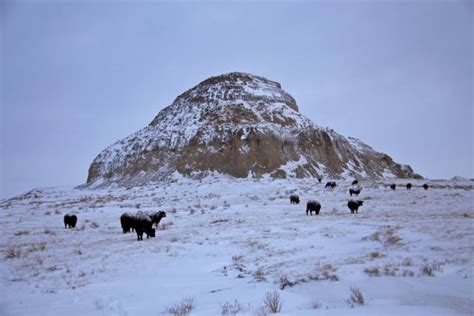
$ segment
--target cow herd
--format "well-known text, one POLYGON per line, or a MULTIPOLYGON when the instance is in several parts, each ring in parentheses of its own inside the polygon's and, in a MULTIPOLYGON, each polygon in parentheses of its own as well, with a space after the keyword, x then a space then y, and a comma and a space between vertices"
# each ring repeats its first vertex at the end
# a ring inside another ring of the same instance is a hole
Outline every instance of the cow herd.
MULTIPOLYGON (((156 231, 153 227, 154 223, 157 229, 159 222, 167 215, 164 211, 152 212, 146 212, 138 211, 136 214, 124 213, 120 216, 120 221, 123 233, 128 233, 132 231, 136 232, 138 241, 143 240, 143 234, 147 234, 147 238, 154 237, 156 231)), ((306 208, 306 215, 313 215, 313 211, 317 215, 319 215, 321 208, 320 202, 313 200, 308 200, 306 208)), ((64 217, 64 222, 65 228, 75 228, 78 219, 76 215, 72 214, 66 214, 64 217)), ((357 214, 359 207, 363 206, 364 200, 348 200, 347 206, 350 210, 351 214, 357 214)), ((350 196, 357 196, 361 193, 362 189, 359 185, 359 180, 354 180, 349 191, 350 196)), ((290 204, 300 204, 300 199, 298 195, 292 194, 290 197, 290 204)), ((336 188, 336 181, 330 181, 326 183, 325 188, 336 188)), ((410 182, 405 185, 407 190, 412 190, 412 185, 410 182)), ((392 190, 396 190, 396 184, 390 184, 389 186, 392 190)), ((422 187, 426 190, 430 187, 425 183, 422 187)), ((318 182, 321 183, 322 178, 318 178, 318 182)))
MULTIPOLYGON (((162 211, 154 212, 145 212, 139 211, 135 214, 123 213, 120 218, 121 227, 124 234, 132 231, 136 232, 138 241, 143 240, 143 234, 147 234, 147 238, 155 237, 155 229, 153 228, 153 224, 155 224, 157 228, 162 218, 166 217, 166 212, 162 211)), ((77 215, 67 213, 64 217, 64 222, 65 228, 75 228, 77 221, 77 215)))
MULTIPOLYGON (((313 211, 318 216, 321 209, 321 203, 315 200, 308 200, 306 208, 306 215, 312 215, 313 211)), ((359 207, 363 206, 364 200, 353 200, 349 200, 347 205, 352 215, 353 214, 357 214, 359 207)), ((361 193, 362 189, 358 184, 360 183, 357 179, 352 182, 352 186, 349 190, 349 194, 352 198, 353 195, 357 196, 361 193)), ((299 204, 300 200, 299 196, 293 193, 290 197, 290 204, 299 204)), ((325 188, 336 188, 336 181, 330 181, 326 183, 325 188)), ((408 183, 405 185, 407 190, 409 190, 413 187, 411 183, 408 183)), ((390 184, 389 186, 392 190, 396 190, 396 184, 390 184)), ((422 187, 426 190, 429 188, 429 185, 425 183, 422 187)), ((317 182, 321 183, 321 179, 319 177, 317 182)))
MULTIPOLYGON (((407 183, 405 186, 407 190, 411 190, 412 186, 412 184, 411 183, 407 183)), ((396 190, 396 184, 390 184, 389 186, 392 190, 396 190)), ((426 190, 428 190, 429 186, 426 182, 422 187, 426 190)))
POLYGON ((147 238, 151 237, 155 237, 155 229, 152 227, 154 223, 157 227, 162 218, 166 217, 166 212, 162 211, 147 213, 140 211, 133 215, 128 213, 123 213, 120 218, 123 233, 127 233, 134 229, 137 235, 137 240, 143 240, 143 233, 147 234, 147 238))

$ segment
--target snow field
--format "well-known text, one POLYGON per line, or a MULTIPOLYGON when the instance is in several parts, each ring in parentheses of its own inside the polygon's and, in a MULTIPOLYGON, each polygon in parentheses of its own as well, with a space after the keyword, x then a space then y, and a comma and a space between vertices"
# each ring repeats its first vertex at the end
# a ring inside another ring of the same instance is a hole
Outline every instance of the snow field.
POLYGON ((474 310, 472 261, 473 257, 473 182, 430 181, 431 188, 426 191, 421 188, 424 181, 412 180, 413 188, 409 191, 401 186, 406 180, 361 181, 362 192, 358 198, 365 201, 357 215, 350 214, 347 204, 351 181, 338 182, 336 189, 326 189, 314 180, 259 180, 210 177, 199 181, 182 178, 142 187, 95 190, 75 189, 71 187, 36 189, 25 195, 0 202, 1 293, 0 314, 11 315, 160 315, 187 298, 193 301, 191 315, 222 315, 226 306, 238 305, 239 315, 262 315, 269 312, 262 307, 266 293, 278 292, 282 302, 281 315, 470 315, 474 310), (137 242, 135 234, 122 234, 119 218, 121 213, 166 210, 167 216, 161 222, 155 238, 137 242), (320 216, 307 216, 304 211, 308 199, 317 199, 322 205, 320 216), (63 215, 73 211, 79 218, 75 230, 64 229, 63 215), (358 288, 364 296, 364 305, 350 303, 351 288, 358 288), (302 202, 298 205, 289 205, 289 195, 298 194, 302 202), (394 192, 386 186, 396 181, 400 186, 394 192))

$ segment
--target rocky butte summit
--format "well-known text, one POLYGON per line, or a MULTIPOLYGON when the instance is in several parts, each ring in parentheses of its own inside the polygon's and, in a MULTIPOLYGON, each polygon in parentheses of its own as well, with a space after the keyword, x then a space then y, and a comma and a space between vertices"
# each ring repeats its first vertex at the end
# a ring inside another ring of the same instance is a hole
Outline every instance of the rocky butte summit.
POLYGON ((235 72, 209 78, 177 97, 172 104, 161 110, 148 126, 109 146, 96 157, 90 166, 87 180, 88 184, 118 183, 123 184, 141 184, 162 179, 175 173, 187 176, 204 176, 212 172, 216 172, 240 178, 269 176, 275 178, 304 177, 343 178, 384 178, 389 177, 406 178, 421 177, 414 173, 410 166, 396 163, 388 155, 376 151, 359 140, 342 136, 331 129, 319 127, 299 112, 295 99, 281 88, 280 84, 262 77, 240 72, 235 72))

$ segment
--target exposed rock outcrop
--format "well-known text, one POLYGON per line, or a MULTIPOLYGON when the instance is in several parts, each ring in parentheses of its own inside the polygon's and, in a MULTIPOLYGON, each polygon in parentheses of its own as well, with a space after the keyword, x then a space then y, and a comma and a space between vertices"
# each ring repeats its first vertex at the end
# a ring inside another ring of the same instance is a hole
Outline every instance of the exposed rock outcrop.
POLYGON ((281 88, 280 84, 262 77, 236 72, 209 78, 176 98, 172 104, 160 111, 148 126, 106 148, 95 158, 90 167, 87 183, 111 183, 137 184, 161 179, 177 171, 183 175, 203 175, 215 171, 237 177, 258 177, 266 175, 277 178, 294 177, 328 177, 332 178, 353 177, 383 178, 388 177, 410 178, 418 177, 409 166, 395 163, 388 155, 375 151, 357 139, 344 137, 330 129, 321 128, 299 113, 295 99, 281 88))

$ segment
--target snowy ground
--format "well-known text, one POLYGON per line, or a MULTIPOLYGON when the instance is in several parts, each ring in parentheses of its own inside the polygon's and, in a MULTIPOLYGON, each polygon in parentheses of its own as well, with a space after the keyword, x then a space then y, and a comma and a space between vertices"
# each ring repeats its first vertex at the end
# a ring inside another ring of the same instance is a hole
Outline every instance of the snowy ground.
POLYGON ((351 215, 347 207, 349 182, 340 182, 336 189, 324 189, 323 185, 311 180, 239 180, 215 177, 200 181, 183 179, 177 181, 130 189, 82 190, 67 187, 38 189, 16 198, 0 201, 0 275, 0 315, 169 315, 168 309, 187 299, 193 302, 192 315, 224 315, 226 301, 229 309, 240 309, 239 315, 265 315, 268 311, 262 308, 266 293, 278 292, 282 303, 281 315, 474 315, 474 286, 473 277, 474 231, 473 182, 431 181, 427 192, 420 187, 425 181, 411 181, 414 185, 411 192, 399 186, 394 192, 385 186, 390 182, 363 181, 361 197, 365 202, 357 215, 351 215), (164 210, 168 213, 155 237, 137 243, 135 234, 122 234, 119 219, 121 213, 164 210), (317 199, 323 205, 320 216, 305 216, 305 206, 307 199, 317 199), (63 227, 63 215, 73 211, 79 218, 76 229, 68 230, 63 227), (365 299, 364 305, 348 302, 352 288, 358 288, 365 299), (290 205, 288 196, 297 193, 303 202, 298 205, 290 205))

